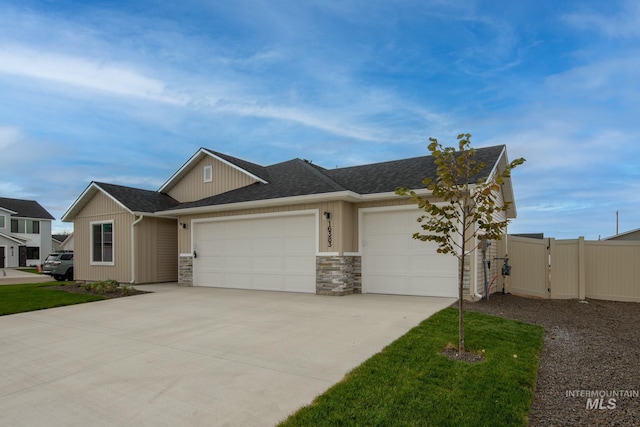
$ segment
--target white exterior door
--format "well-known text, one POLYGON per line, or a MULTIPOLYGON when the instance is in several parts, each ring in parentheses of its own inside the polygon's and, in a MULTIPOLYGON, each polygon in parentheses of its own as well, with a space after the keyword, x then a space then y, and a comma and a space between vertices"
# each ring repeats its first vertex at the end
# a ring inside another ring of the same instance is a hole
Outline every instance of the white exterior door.
POLYGON ((199 286, 315 293, 316 212, 303 214, 249 216, 220 220, 194 222, 192 239, 196 256, 194 260, 194 285, 199 286))
POLYGON ((432 242, 423 242, 412 238, 413 233, 421 230, 417 219, 421 211, 414 206, 408 208, 370 208, 360 210, 360 245, 362 256, 362 279, 363 293, 373 293, 427 296, 457 297, 457 273, 458 263, 457 258, 451 255, 437 253, 437 244, 432 242))

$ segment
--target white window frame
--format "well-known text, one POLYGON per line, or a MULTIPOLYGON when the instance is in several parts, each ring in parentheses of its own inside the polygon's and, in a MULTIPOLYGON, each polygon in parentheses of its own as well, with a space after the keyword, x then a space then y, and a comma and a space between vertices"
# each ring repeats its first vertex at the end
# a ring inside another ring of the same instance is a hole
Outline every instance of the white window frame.
POLYGON ((208 182, 212 182, 213 180, 213 166, 211 165, 205 165, 203 168, 203 180, 205 183, 208 182))
POLYGON ((115 265, 115 234, 114 232, 115 228, 113 220, 107 220, 103 221, 96 221, 90 222, 90 265, 113 266, 115 265), (95 225, 103 225, 105 224, 111 224, 112 230, 112 237, 111 241, 112 247, 112 261, 94 261, 94 238, 93 229, 95 225))
POLYGON ((6 225, 7 221, 6 220, 6 215, 0 214, 0 227, 1 229, 5 229, 7 228, 6 225))

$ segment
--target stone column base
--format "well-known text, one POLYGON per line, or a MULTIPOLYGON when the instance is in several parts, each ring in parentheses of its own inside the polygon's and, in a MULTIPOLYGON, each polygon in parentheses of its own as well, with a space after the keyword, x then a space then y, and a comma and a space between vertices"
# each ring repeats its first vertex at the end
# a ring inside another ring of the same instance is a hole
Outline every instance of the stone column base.
POLYGON ((179 271, 178 284, 181 286, 193 286, 193 257, 189 254, 187 255, 179 255, 179 271))
POLYGON ((361 256, 316 256, 316 294, 321 295, 342 296, 357 293, 361 293, 362 288, 361 283, 361 256))

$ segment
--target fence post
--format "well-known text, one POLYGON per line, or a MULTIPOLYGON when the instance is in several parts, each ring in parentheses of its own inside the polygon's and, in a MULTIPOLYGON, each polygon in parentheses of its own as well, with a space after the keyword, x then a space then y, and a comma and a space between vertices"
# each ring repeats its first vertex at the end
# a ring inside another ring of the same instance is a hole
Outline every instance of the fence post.
POLYGON ((586 282, 585 245, 585 241, 583 236, 580 236, 578 240, 578 269, 579 291, 579 299, 584 301, 586 294, 586 282))
POLYGON ((547 291, 547 297, 553 299, 556 297, 557 291, 554 287, 554 267, 557 261, 556 248, 556 242, 555 238, 548 238, 547 267, 547 278, 548 282, 547 291))

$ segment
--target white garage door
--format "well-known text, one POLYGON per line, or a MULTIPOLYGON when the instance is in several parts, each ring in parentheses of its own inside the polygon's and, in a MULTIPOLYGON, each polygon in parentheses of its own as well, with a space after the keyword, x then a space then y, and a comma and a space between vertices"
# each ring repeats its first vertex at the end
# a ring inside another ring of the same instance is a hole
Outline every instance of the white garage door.
POLYGON ((457 258, 451 255, 437 253, 437 244, 432 242, 423 242, 412 238, 413 233, 421 230, 416 220, 421 212, 415 207, 409 210, 401 210, 363 211, 361 218, 362 224, 361 250, 362 254, 362 280, 364 293, 375 293, 409 295, 457 297, 457 258))
POLYGON ((239 219, 203 222, 196 222, 193 229, 194 249, 197 255, 194 261, 194 285, 231 288, 270 290, 315 293, 315 270, 316 238, 315 215, 303 215, 255 217, 239 219))

